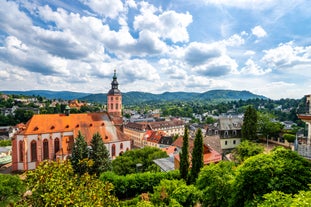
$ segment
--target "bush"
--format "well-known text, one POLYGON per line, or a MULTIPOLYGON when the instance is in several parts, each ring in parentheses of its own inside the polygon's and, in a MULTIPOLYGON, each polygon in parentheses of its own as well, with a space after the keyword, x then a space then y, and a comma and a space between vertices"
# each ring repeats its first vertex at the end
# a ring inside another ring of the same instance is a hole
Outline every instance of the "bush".
POLYGON ((165 172, 159 172, 153 173, 147 172, 143 173, 131 174, 124 176, 116 175, 115 173, 111 172, 106 172, 101 174, 100 179, 100 180, 105 181, 107 181, 113 184, 117 188, 114 188, 114 192, 116 196, 120 199, 125 199, 132 198, 142 193, 153 192, 153 187, 158 185, 161 181, 161 180, 168 179, 166 180, 179 179, 180 177, 179 172, 180 171, 176 170, 175 171, 165 172))
POLYGON ((296 136, 292 134, 285 134, 284 133, 283 138, 289 142, 294 142, 296 138, 296 136))
POLYGON ((17 176, 16 175, 0 174, 0 206, 6 206, 11 203, 13 203, 17 201, 21 198, 21 196, 25 191, 25 186, 21 179, 17 176))
POLYGON ((9 146, 13 145, 11 144, 11 140, 0 140, 0 147, 9 146))

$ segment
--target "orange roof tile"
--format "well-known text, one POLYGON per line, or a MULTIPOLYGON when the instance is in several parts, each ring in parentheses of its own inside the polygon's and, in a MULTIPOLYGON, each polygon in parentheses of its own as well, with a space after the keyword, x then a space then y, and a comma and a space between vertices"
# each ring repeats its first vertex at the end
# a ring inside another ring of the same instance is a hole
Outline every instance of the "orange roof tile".
POLYGON ((89 143, 95 133, 99 132, 102 137, 104 142, 111 142, 116 141, 122 139, 127 139, 126 135, 119 131, 110 120, 107 113, 84 113, 82 114, 70 114, 69 116, 62 114, 45 114, 35 115, 28 121, 26 125, 26 129, 20 132, 20 134, 28 135, 33 134, 40 134, 60 132, 69 132, 73 130, 75 138, 80 130, 82 135, 86 137, 87 142, 89 143))

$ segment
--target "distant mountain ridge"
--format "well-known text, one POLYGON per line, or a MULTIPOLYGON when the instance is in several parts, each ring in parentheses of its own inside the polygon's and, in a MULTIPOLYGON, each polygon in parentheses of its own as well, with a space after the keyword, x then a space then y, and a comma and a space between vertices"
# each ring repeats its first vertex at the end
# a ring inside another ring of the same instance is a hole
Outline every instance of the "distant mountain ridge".
MULTIPOLYGON (((187 92, 165 92, 161 94, 155 94, 135 91, 131 92, 126 92, 122 93, 123 101, 123 105, 131 105, 144 103, 148 102, 171 101, 193 101, 197 100, 206 101, 210 100, 213 101, 221 101, 240 100, 257 99, 255 98, 264 99, 269 99, 266 97, 261 95, 257 95, 245 90, 241 91, 231 90, 211 90, 206 92, 201 93, 187 92)), ((32 96, 32 95, 45 97, 49 99, 59 99, 68 100, 77 99, 90 102, 95 102, 104 104, 107 100, 107 94, 99 93, 101 94, 95 94, 78 92, 64 91, 35 90, 28 91, 1 91, 1 93, 6 94, 10 94, 25 95, 32 96)))

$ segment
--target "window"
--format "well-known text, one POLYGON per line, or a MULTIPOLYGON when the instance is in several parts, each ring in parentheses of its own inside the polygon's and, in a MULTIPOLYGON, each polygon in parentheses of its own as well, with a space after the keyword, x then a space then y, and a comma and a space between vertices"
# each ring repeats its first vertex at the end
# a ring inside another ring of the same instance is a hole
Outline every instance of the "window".
POLYGON ((37 160, 37 145, 36 141, 33 140, 31 143, 31 162, 36 162, 37 160))
POLYGON ((20 162, 23 162, 24 160, 24 152, 23 154, 24 150, 23 141, 19 141, 19 158, 20 162))
POLYGON ((112 156, 113 158, 116 154, 116 149, 114 148, 116 148, 114 143, 112 146, 112 156))
POLYGON ((49 159, 49 149, 48 140, 46 139, 44 139, 43 144, 43 160, 48 159, 49 159))
POLYGON ((118 103, 116 103, 116 109, 118 109, 118 103))
POLYGON ((111 110, 113 110, 113 104, 111 104, 111 110))
POLYGON ((117 100, 120 98, 116 97, 116 101, 117 100))
POLYGON ((60 142, 58 138, 57 137, 54 141, 54 153, 56 154, 60 149, 60 142))
POLYGON ((227 141, 225 141, 225 145, 227 145, 227 141))
POLYGON ((120 143, 120 149, 123 149, 123 143, 120 143))
POLYGON ((111 101, 113 101, 113 97, 111 97, 111 101))
POLYGON ((233 144, 236 144, 236 140, 233 140, 233 144))

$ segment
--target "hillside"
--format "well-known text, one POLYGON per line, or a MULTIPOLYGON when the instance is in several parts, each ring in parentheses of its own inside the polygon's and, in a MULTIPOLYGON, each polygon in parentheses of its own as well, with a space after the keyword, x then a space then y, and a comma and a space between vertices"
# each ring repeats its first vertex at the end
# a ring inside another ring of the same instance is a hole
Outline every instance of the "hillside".
MULTIPOLYGON (((213 90, 202 93, 182 92, 165 92, 161 94, 155 94, 143 92, 136 92, 138 91, 122 93, 124 105, 135 105, 143 103, 152 102, 179 101, 194 101, 198 100, 203 101, 217 101, 244 100, 259 98, 260 99, 266 99, 268 98, 263 96, 254 94, 248 91, 222 90, 213 90)), ((90 102, 102 103, 106 103, 107 99, 107 94, 96 94, 75 92, 65 91, 59 91, 37 90, 32 90, 30 91, 3 91, 0 93, 9 94, 15 94, 40 96, 45 97, 49 99, 59 99, 68 100, 77 99, 90 102)))

